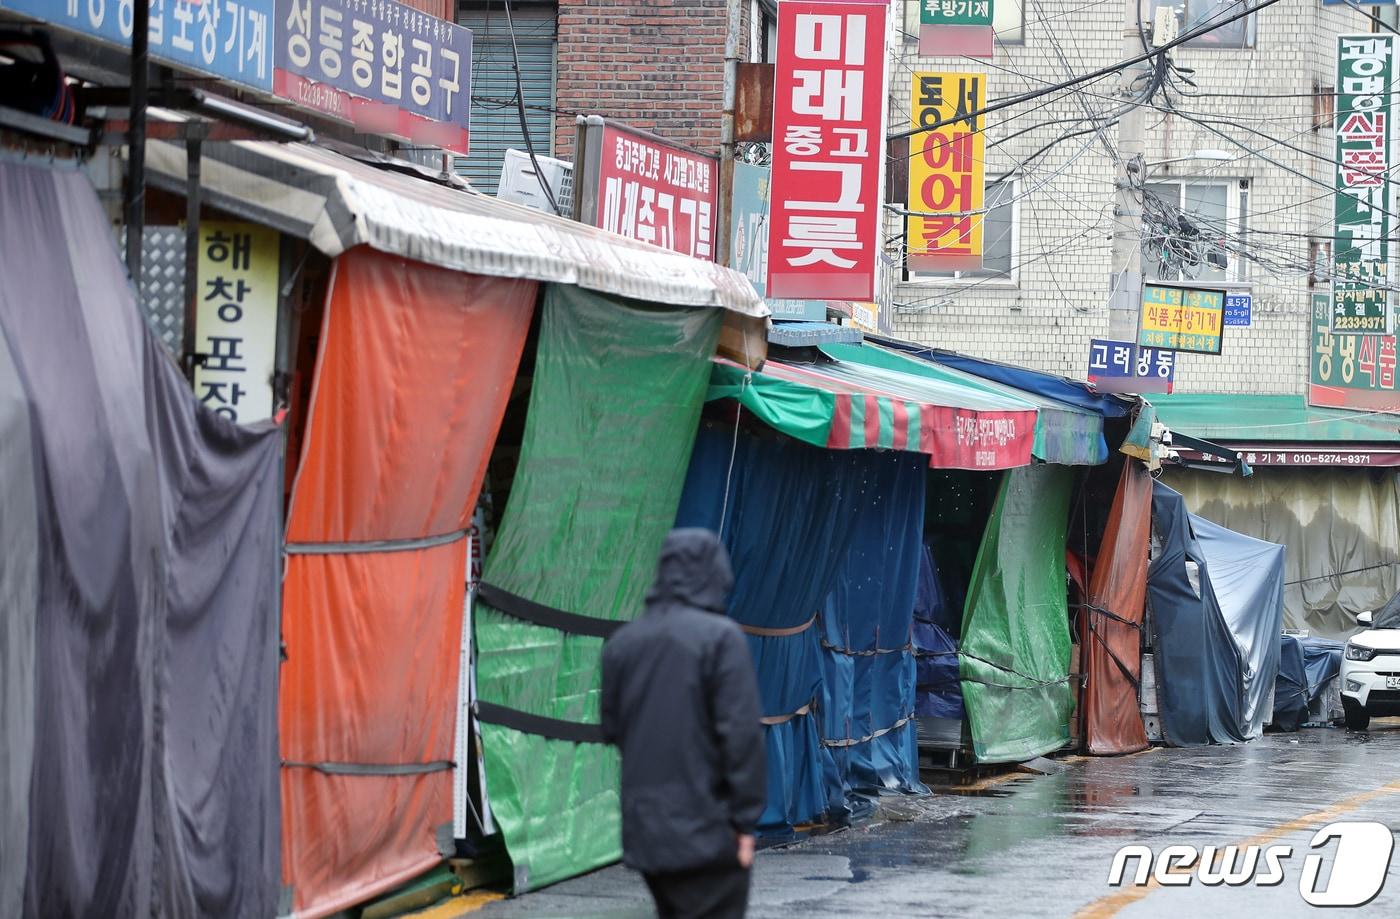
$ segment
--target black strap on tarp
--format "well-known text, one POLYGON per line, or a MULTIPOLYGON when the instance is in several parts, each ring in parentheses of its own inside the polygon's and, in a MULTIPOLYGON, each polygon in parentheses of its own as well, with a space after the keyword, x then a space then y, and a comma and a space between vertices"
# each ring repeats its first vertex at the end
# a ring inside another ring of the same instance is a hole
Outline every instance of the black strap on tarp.
POLYGON ((517 619, 537 625, 552 628, 573 635, 579 635, 607 639, 626 622, 575 614, 552 608, 520 596, 483 581, 477 588, 477 597, 491 607, 517 619))
POLYGON ((520 732, 573 743, 605 743, 600 725, 588 723, 569 721, 536 715, 490 702, 477 701, 477 715, 479 720, 520 732))
POLYGON ((284 761, 280 764, 285 768, 307 768, 329 775, 399 776, 423 774, 450 770, 456 765, 450 761, 435 761, 423 763, 388 764, 355 763, 327 761, 319 762, 284 761))

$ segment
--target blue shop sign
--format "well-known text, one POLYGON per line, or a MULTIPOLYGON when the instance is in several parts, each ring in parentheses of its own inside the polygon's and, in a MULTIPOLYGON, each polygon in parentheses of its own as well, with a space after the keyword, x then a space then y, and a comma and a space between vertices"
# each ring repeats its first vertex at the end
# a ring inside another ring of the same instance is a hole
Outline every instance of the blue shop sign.
POLYGON ((1225 326, 1242 326, 1246 327, 1251 325, 1252 299, 1251 294, 1228 294, 1225 299, 1223 316, 1225 326))

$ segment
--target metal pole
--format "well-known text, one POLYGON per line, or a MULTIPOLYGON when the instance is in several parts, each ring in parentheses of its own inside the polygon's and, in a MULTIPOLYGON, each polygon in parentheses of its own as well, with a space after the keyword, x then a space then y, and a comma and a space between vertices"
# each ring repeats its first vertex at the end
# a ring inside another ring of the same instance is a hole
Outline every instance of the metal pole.
POLYGON ((127 237, 126 242, 126 260, 129 273, 139 298, 142 272, 142 255, 144 223, 146 116, 148 92, 148 58, 149 0, 133 0, 133 29, 131 42, 128 150, 128 171, 124 208, 127 237))
POLYGON ((193 385, 197 361, 197 325, 199 286, 198 271, 200 240, 201 175, 203 132, 198 131, 194 123, 189 124, 191 131, 186 142, 187 168, 186 198, 187 202, 185 260, 183 335, 181 365, 189 382, 193 385))
POLYGON ((735 146, 735 115, 737 76, 743 0, 727 0, 727 23, 723 81, 724 107, 722 119, 721 152, 719 171, 716 260, 721 264, 729 264, 731 240, 730 233, 735 146))
MULTIPOLYGON (((1112 241, 1112 269, 1109 278, 1109 338, 1122 341, 1135 341, 1140 306, 1142 283, 1141 249, 1142 213, 1137 188, 1145 173, 1143 165, 1145 114, 1143 106, 1134 105, 1119 121, 1118 150, 1119 154, 1115 180, 1114 231, 1112 241)), ((1143 54, 1139 28, 1139 0, 1126 0, 1122 39, 1122 58, 1127 59, 1143 54)), ((1123 69, 1121 74, 1120 93, 1126 100, 1131 98, 1133 81, 1142 74, 1142 65, 1123 69)))

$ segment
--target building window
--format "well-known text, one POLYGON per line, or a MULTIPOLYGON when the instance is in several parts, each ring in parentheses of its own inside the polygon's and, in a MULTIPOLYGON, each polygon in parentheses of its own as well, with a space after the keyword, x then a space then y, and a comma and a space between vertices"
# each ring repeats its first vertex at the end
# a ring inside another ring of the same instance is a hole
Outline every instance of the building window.
MULTIPOLYGON (((515 56, 502 0, 477 0, 458 3, 458 23, 474 32, 472 54, 470 156, 456 158, 456 170, 479 191, 495 195, 507 149, 526 150, 516 92, 515 56)), ((537 156, 553 155, 555 72, 557 5, 553 2, 542 3, 513 0, 511 9, 520 66, 520 82, 526 107, 525 122, 537 156)))
POLYGON ((1164 281, 1196 281, 1219 284, 1242 284, 1248 280, 1247 262, 1237 254, 1247 247, 1248 182, 1233 180, 1184 179, 1177 181, 1158 181, 1145 185, 1143 248, 1143 273, 1146 278, 1164 281))
POLYGON ((985 190, 984 205, 987 209, 983 221, 983 268, 973 271, 951 272, 908 272, 909 281, 943 281, 967 279, 991 280, 1014 283, 1017 279, 1016 246, 1018 235, 1018 208, 1016 202, 1016 181, 1011 179, 999 182, 987 182, 985 190))
POLYGON ((1371 31, 1375 33, 1392 31, 1400 28, 1400 6, 1392 4, 1387 5, 1368 7, 1367 12, 1371 17, 1371 31))
MULTIPOLYGON (((993 26, 998 44, 1024 44, 1025 38, 1023 0, 995 0, 993 7, 993 26)), ((918 42, 920 30, 920 5, 930 0, 904 0, 904 24, 903 29, 905 41, 918 42)))
POLYGON ((1256 15, 1252 14, 1212 29, 1209 28, 1239 13, 1244 8, 1240 0, 1153 0, 1151 12, 1153 16, 1144 21, 1149 22, 1154 19, 1156 8, 1169 6, 1177 12, 1178 37, 1194 30, 1211 29, 1185 43, 1186 47, 1230 49, 1254 48, 1255 42, 1256 15))

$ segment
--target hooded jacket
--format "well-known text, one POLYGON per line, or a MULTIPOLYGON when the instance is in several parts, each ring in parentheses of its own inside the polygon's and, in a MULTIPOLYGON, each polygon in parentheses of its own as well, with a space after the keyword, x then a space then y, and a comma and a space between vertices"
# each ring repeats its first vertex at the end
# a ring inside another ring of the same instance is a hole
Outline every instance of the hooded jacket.
POLYGON ((757 684, 747 642, 737 624, 723 615, 733 579, 727 551, 712 531, 679 528, 667 535, 643 616, 615 632, 603 649, 601 725, 605 740, 618 746, 622 756, 622 836, 625 864, 644 873, 665 873, 737 865, 737 834, 753 832, 766 800, 765 746, 757 684))

